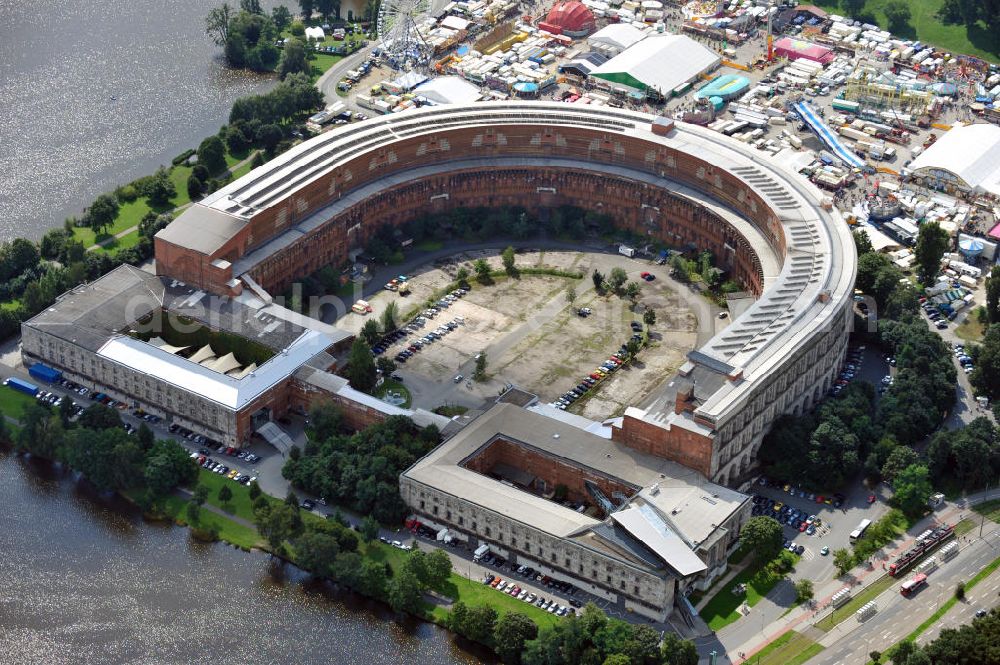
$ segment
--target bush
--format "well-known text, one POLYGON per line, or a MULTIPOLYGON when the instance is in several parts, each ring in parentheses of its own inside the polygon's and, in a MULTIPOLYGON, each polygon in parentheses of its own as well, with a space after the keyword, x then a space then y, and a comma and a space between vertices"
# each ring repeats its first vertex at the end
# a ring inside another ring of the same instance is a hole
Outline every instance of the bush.
POLYGON ((186 162, 190 159, 190 157, 196 154, 196 149, 189 149, 172 159, 172 165, 176 166, 186 162))
POLYGON ((118 199, 125 202, 133 202, 139 197, 139 192, 133 183, 118 188, 115 193, 118 199))
POLYGON ((296 20, 291 23, 290 30, 291 34, 295 36, 304 36, 305 32, 305 27, 302 21, 296 20))

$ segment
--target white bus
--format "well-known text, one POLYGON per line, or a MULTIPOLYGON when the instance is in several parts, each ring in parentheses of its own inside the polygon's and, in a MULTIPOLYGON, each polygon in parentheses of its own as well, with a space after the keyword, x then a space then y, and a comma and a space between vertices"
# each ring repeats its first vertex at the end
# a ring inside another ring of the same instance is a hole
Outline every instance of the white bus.
POLYGON ((854 541, 862 537, 865 532, 870 525, 872 520, 867 519, 863 519, 855 530, 850 533, 850 540, 854 541))

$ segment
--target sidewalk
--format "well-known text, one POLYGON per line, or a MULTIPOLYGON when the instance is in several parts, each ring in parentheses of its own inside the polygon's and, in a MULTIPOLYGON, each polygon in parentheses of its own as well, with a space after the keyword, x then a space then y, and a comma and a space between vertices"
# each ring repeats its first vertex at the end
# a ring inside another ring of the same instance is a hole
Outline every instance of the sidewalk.
MULTIPOLYGON (((810 628, 815 621, 827 615, 830 601, 833 595, 846 586, 853 586, 853 596, 863 592, 866 580, 870 583, 883 576, 885 572, 877 562, 871 569, 864 567, 849 572, 847 581, 837 578, 817 593, 815 610, 805 607, 796 608, 780 619, 763 628, 759 638, 748 642, 735 649, 729 649, 732 653, 743 652, 749 657, 768 645, 772 641, 788 630, 806 624, 810 628)), ((995 496, 1000 496, 1000 489, 989 492, 981 492, 964 499, 964 505, 948 504, 947 508, 938 513, 933 513, 910 529, 910 532, 919 533, 932 523, 956 524, 960 517, 972 511, 969 506, 995 496)), ((820 642, 825 647, 831 646, 851 631, 844 631, 844 622, 826 634, 820 642)), ((891 560, 896 554, 909 548, 916 539, 909 535, 905 540, 891 550, 883 548, 884 561, 891 560)), ((861 624, 853 624, 852 630, 861 624)))

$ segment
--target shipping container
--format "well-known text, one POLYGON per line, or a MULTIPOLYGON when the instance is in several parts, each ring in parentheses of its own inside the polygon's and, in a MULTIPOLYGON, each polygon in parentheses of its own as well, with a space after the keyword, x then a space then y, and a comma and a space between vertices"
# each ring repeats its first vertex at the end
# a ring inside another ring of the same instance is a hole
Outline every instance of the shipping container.
POLYGON ((15 377, 11 377, 3 382, 9 387, 13 389, 29 395, 33 397, 38 393, 39 388, 33 384, 15 377))
POLYGON ((37 363, 29 368, 29 373, 33 378, 50 383, 54 383, 60 380, 62 377, 62 372, 41 363, 37 363))

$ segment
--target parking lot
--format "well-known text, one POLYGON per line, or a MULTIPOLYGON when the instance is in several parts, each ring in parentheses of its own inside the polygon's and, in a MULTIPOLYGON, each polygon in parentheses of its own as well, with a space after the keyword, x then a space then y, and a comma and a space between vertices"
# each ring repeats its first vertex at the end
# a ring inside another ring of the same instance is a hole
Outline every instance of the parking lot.
MULTIPOLYGON (((454 283, 460 266, 472 272, 474 260, 484 258, 494 271, 502 269, 498 249, 461 253, 404 277, 411 293, 403 297, 396 291, 384 290, 368 299, 376 318, 394 300, 402 313, 410 313, 402 332, 376 345, 376 352, 395 359, 399 375, 413 394, 414 405, 432 408, 446 402, 477 402, 513 384, 539 395, 542 401, 554 402, 607 364, 634 335, 643 336, 642 311, 647 306, 656 310, 656 321, 648 338, 649 345, 634 362, 595 381, 595 389, 569 409, 588 417, 604 418, 641 399, 680 365, 687 351, 695 345, 697 318, 675 291, 666 267, 613 254, 531 250, 517 253, 516 264, 519 268, 551 269, 582 274, 582 278, 522 273, 519 278, 498 277, 494 284, 485 286, 470 278, 470 290, 444 290, 454 283), (606 275, 616 266, 624 267, 630 280, 642 285, 636 308, 628 298, 596 294, 589 274, 596 268, 606 275), (477 354, 484 352, 487 358, 486 381, 472 382, 477 354), (576 294, 571 304, 565 292, 571 286, 576 294)), ((336 324, 355 333, 367 318, 353 313, 336 324)))

